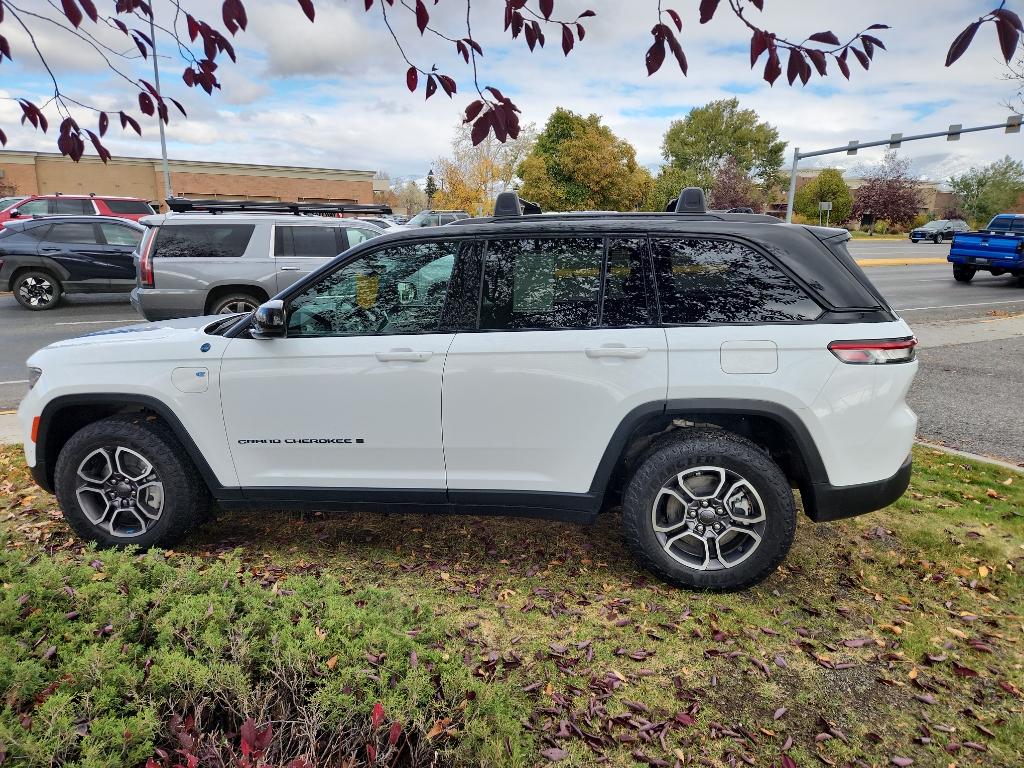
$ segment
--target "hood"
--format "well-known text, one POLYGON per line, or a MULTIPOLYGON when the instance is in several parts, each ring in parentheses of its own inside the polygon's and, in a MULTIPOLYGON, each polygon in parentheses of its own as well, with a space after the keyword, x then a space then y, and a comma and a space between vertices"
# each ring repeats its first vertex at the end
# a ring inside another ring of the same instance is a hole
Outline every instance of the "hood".
POLYGON ((118 343, 143 342, 175 336, 181 337, 201 333, 204 328, 219 320, 223 320, 223 315, 213 315, 152 322, 146 322, 127 326, 96 331, 77 337, 56 342, 49 345, 46 349, 118 343))

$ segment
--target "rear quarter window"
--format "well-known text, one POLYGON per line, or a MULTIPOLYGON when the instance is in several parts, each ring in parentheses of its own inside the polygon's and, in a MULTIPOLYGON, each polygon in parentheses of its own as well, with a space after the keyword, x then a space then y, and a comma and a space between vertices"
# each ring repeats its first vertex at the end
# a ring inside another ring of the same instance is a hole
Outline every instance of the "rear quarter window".
POLYGON ((254 225, 237 224, 185 225, 169 225, 165 224, 159 228, 152 257, 229 258, 241 257, 245 251, 254 231, 254 225))
POLYGON ((152 208, 148 203, 143 201, 123 200, 113 200, 107 199, 103 201, 112 213, 120 214, 137 215, 147 215, 155 213, 152 208))

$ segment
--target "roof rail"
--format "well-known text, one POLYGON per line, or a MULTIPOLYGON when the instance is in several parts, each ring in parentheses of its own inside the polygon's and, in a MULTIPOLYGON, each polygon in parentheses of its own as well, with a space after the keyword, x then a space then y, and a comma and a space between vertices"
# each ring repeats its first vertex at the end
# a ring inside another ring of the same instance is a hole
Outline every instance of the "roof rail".
POLYGON ((349 213, 362 214, 392 214, 392 209, 389 205, 367 204, 276 202, 243 200, 235 201, 211 199, 192 199, 176 197, 165 199, 169 210, 176 213, 191 212, 216 213, 290 213, 296 215, 310 214, 315 215, 329 215, 349 213))
POLYGON ((680 194, 676 199, 670 200, 665 210, 671 213, 702 214, 706 214, 707 210, 704 191, 698 187, 687 187, 682 190, 680 194))
POLYGON ((526 200, 521 200, 515 192, 508 191, 499 193, 495 201, 494 217, 498 217, 519 216, 527 214, 534 215, 542 213, 541 207, 537 204, 526 200))

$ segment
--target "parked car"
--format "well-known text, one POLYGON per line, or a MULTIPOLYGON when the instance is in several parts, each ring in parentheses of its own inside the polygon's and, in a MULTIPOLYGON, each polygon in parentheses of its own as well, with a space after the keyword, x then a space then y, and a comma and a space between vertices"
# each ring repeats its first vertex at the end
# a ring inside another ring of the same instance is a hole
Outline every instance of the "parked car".
POLYGON ((912 230, 909 234, 910 240, 915 243, 925 240, 938 244, 945 240, 951 240, 956 233, 970 231, 970 227, 965 221, 957 219, 949 220, 934 220, 912 230))
POLYGON ((150 203, 140 198, 88 195, 56 195, 32 195, 20 198, 8 198, 0 202, 0 227, 5 226, 7 222, 34 216, 61 215, 98 215, 137 221, 144 216, 151 215, 155 212, 150 203))
POLYGON ((440 226, 452 223, 455 221, 470 218, 468 213, 464 211, 446 211, 430 210, 418 213, 401 226, 406 229, 412 229, 421 227, 436 226, 440 226))
POLYGON ((995 276, 1010 274, 1017 277, 1024 287, 1024 214, 1001 214, 994 217, 985 229, 975 232, 963 232, 955 234, 947 260, 953 264, 953 276, 956 281, 969 283, 979 271, 986 271, 995 276))
POLYGON ((382 229, 356 219, 286 213, 233 213, 228 209, 221 212, 168 213, 144 218, 141 223, 148 228, 137 258, 137 285, 131 293, 131 303, 148 321, 190 316, 250 312, 266 300, 358 243, 382 234, 382 229))
POLYGON ((673 584, 700 589, 738 589, 772 574, 791 546, 796 526, 795 487, 811 520, 832 520, 883 508, 908 486, 917 419, 904 400, 917 368, 912 330, 889 306, 846 251, 847 231, 782 223, 765 215, 708 213, 700 189, 684 190, 672 214, 523 215, 513 192, 498 200, 498 215, 431 230, 400 232, 361 243, 243 317, 188 319, 123 328, 56 343, 29 358, 31 387, 19 410, 27 463, 38 485, 56 493, 65 517, 82 538, 104 545, 172 545, 203 519, 212 497, 223 508, 351 509, 362 505, 525 515, 557 520, 593 521, 603 508, 621 505, 626 541, 644 567, 673 584))
POLYGON ((21 307, 32 310, 45 310, 55 308, 65 294, 84 293, 128 292, 135 286, 133 254, 142 238, 144 228, 133 222, 114 218, 90 216, 69 217, 26 219, 9 222, 0 231, 0 290, 11 290, 21 307))
POLYGON ((359 217, 358 219, 354 219, 354 221, 361 221, 372 225, 384 231, 388 231, 392 229, 399 228, 399 223, 395 220, 391 218, 381 217, 375 217, 371 218, 365 217, 359 217))
POLYGON ((19 201, 26 199, 26 196, 9 196, 7 197, 0 197, 0 211, 4 211, 19 201))

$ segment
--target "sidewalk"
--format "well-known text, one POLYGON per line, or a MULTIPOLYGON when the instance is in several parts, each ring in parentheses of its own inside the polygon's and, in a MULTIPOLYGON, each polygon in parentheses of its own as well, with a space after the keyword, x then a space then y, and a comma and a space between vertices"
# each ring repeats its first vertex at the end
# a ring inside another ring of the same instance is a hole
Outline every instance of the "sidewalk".
POLYGON ((23 439, 20 428, 17 421, 16 414, 12 411, 0 411, 0 445, 21 444, 23 439))

